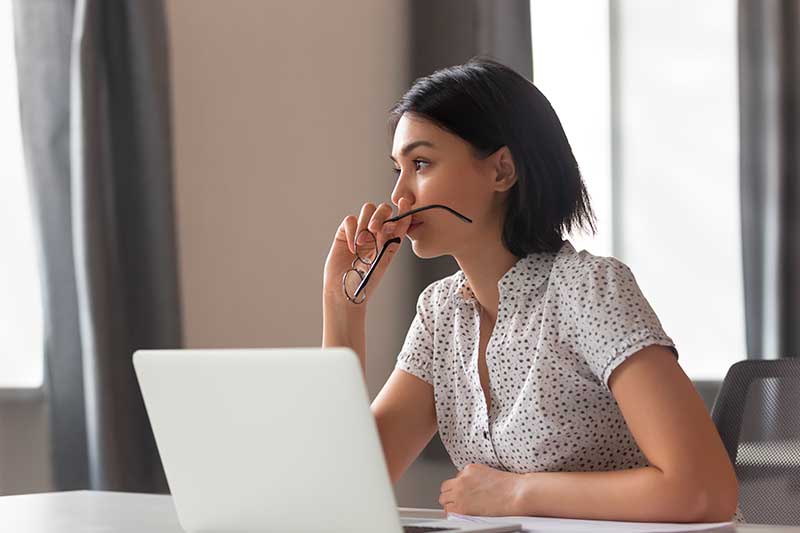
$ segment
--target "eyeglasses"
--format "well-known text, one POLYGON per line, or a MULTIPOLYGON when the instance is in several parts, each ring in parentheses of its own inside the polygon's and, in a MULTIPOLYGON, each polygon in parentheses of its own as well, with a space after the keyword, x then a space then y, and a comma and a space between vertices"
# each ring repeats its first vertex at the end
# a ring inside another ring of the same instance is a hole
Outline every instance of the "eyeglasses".
MULTIPOLYGON (((356 304, 362 303, 366 298, 366 292, 365 288, 371 276, 384 254, 389 244, 402 242, 402 237, 395 237, 386 241, 378 253, 377 238, 372 232, 365 228, 356 235, 355 242, 355 258, 352 263, 352 267, 344 273, 342 280, 343 290, 347 299, 356 304), (366 273, 357 267, 359 262, 370 267, 366 273), (357 243, 362 233, 366 233, 365 243, 357 243)), ((394 222, 412 214, 425 210, 435 208, 442 208, 452 213, 468 223, 472 223, 471 219, 446 206, 439 204, 433 204, 418 208, 397 216, 386 219, 386 222, 394 222)))

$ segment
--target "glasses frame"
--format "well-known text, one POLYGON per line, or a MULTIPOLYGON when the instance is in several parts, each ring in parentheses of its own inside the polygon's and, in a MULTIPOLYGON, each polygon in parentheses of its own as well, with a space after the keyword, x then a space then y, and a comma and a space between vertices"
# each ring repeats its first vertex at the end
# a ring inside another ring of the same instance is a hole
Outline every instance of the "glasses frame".
MULTIPOLYGON (((365 288, 371 276, 384 254, 389 244, 402 242, 402 237, 393 237, 385 242, 373 261, 369 262, 360 257, 357 252, 350 268, 343 274, 342 281, 343 292, 348 300, 355 304, 362 304, 366 299, 366 295, 359 301, 358 297, 365 288), (348 294, 346 288, 346 278, 351 271, 355 271, 361 280, 354 293, 352 299, 348 294), (355 266, 359 262, 370 266, 366 274, 355 266)), ((424 210, 436 208, 442 208, 450 212, 468 223, 472 223, 472 220, 451 208, 441 204, 433 204, 411 210, 405 213, 386 219, 386 222, 394 222, 408 216, 424 210)), ((377 237, 369 230, 364 228, 356 235, 354 243, 357 243, 358 239, 362 232, 366 232, 370 234, 375 244, 375 249, 377 252, 377 237)))

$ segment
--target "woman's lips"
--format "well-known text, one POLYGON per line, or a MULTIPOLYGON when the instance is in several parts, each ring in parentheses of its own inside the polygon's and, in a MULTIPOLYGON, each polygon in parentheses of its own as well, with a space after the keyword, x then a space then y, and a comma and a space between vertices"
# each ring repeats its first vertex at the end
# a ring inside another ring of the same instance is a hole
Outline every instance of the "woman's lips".
POLYGON ((423 224, 423 222, 416 222, 412 221, 407 231, 407 233, 409 233, 415 229, 423 224))

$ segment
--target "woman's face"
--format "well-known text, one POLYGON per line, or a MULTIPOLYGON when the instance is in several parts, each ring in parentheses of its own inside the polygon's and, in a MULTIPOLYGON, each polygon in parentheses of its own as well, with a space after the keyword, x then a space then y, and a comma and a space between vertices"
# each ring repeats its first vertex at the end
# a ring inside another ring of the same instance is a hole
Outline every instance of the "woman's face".
POLYGON ((406 113, 399 120, 394 136, 391 157, 397 179, 390 199, 396 207, 403 196, 408 200, 412 209, 432 204, 443 204, 473 220, 470 224, 444 209, 436 208, 423 211, 411 216, 424 223, 407 234, 417 257, 426 258, 457 254, 463 246, 479 246, 483 239, 497 239, 502 213, 502 199, 496 189, 498 151, 482 160, 475 157, 469 144, 459 137, 440 128, 426 119, 406 113))

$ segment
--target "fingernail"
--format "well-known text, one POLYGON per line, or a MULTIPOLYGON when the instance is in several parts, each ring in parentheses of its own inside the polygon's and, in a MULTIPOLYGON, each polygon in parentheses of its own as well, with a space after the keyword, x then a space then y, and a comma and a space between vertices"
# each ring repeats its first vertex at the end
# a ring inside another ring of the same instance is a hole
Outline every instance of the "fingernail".
POLYGON ((396 228, 396 223, 385 223, 383 227, 383 233, 385 234, 389 234, 393 232, 396 228))

